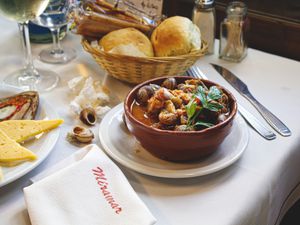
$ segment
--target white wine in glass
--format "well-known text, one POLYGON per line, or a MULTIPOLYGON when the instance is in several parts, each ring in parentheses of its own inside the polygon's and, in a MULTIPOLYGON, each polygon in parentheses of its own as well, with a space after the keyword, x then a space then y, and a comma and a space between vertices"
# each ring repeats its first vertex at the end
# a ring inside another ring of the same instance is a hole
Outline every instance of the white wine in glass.
POLYGON ((21 33, 24 50, 26 58, 24 63, 26 64, 24 68, 8 76, 4 79, 4 83, 11 85, 20 87, 27 90, 48 91, 52 89, 57 86, 59 79, 58 75, 52 71, 36 69, 33 64, 29 38, 28 24, 29 20, 31 20, 39 16, 46 8, 50 0, 0 0, 0 14, 7 18, 18 22, 21 33))

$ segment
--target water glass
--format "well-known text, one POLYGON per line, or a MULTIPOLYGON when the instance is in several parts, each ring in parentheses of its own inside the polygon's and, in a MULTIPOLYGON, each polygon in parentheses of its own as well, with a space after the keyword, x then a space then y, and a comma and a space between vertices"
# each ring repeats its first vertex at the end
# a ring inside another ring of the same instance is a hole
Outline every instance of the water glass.
POLYGON ((60 29, 68 24, 73 5, 71 3, 69 0, 51 0, 45 11, 38 17, 34 20, 32 22, 37 24, 41 26, 49 28, 52 34, 53 44, 51 48, 42 50, 39 55, 40 60, 47 63, 57 64, 61 64, 66 63, 70 61, 76 57, 76 52, 74 49, 65 47, 63 48, 60 43, 60 29))

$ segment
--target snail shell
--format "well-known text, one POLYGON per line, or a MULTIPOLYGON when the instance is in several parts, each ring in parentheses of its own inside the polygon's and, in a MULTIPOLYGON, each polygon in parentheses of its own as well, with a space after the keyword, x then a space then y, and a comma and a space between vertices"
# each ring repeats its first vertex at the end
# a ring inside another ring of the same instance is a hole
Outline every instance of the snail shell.
POLYGON ((93 132, 89 129, 81 126, 75 126, 70 134, 71 138, 72 138, 81 143, 87 143, 91 142, 94 137, 94 136, 93 132))
POLYGON ((83 109, 80 113, 80 120, 85 124, 91 126, 96 124, 97 120, 97 118, 95 110, 92 108, 91 107, 83 109))
POLYGON ((170 78, 168 78, 165 80, 164 81, 162 84, 162 87, 164 87, 168 89, 173 90, 176 88, 177 84, 176 79, 172 77, 170 78))
POLYGON ((137 102, 142 105, 146 105, 148 100, 154 95, 154 91, 152 87, 150 85, 146 85, 142 87, 138 90, 136 98, 137 102))

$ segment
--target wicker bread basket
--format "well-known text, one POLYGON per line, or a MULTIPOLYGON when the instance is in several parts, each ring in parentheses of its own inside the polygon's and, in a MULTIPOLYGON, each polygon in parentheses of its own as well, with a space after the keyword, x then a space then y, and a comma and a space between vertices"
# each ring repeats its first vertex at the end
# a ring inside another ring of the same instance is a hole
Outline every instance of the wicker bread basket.
POLYGON ((202 45, 200 50, 191 52, 187 55, 183 55, 171 57, 137 57, 121 55, 113 54, 105 52, 98 48, 92 47, 89 41, 85 39, 82 39, 82 45, 85 50, 91 54, 99 65, 106 70, 109 74, 118 79, 130 83, 137 84, 150 79, 157 77, 164 76, 168 76, 181 75, 185 72, 202 56, 206 53, 207 49, 207 44, 202 41, 202 45))

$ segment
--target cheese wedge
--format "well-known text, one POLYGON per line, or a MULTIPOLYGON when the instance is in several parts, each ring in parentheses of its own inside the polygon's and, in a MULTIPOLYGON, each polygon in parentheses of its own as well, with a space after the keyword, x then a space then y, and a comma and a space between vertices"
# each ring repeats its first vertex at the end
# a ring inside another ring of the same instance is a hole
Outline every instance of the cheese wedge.
POLYGON ((43 132, 44 132, 48 131, 57 127, 64 122, 60 119, 56 119, 58 120, 9 120, 1 122, 0 123, 0 130, 2 130, 10 139, 14 140, 19 143, 26 140, 31 137, 33 137, 43 132))
POLYGON ((27 149, 23 147, 19 144, 13 140, 8 137, 1 129, 0 132, 0 162, 4 163, 13 162, 20 162, 30 160, 35 160, 37 157, 34 153, 27 149))
POLYGON ((0 167, 14 167, 24 162, 22 161, 13 161, 11 162, 0 162, 0 167))

